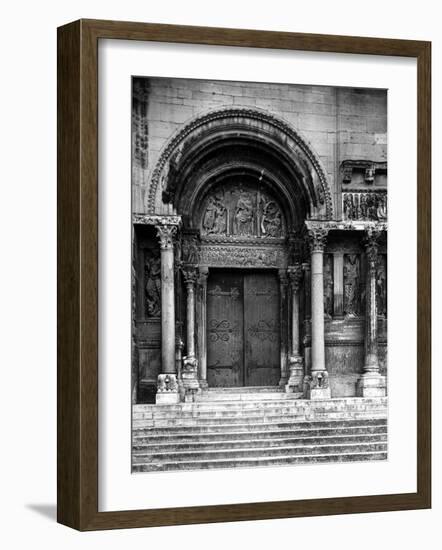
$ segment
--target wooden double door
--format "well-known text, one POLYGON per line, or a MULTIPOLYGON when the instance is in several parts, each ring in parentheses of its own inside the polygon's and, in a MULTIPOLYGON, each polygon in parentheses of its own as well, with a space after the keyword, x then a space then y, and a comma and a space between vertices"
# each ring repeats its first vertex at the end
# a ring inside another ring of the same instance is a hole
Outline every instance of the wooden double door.
POLYGON ((280 306, 278 281, 276 272, 271 271, 211 270, 208 281, 207 296, 207 378, 209 387, 266 386, 278 385, 280 378, 280 329, 279 316, 280 306))

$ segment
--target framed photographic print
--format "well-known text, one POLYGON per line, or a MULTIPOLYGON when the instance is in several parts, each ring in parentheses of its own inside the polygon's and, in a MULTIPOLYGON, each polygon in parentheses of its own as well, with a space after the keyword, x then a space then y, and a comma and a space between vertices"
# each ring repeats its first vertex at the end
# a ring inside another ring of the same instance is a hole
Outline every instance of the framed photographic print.
POLYGON ((426 508, 431 507, 430 424, 430 42, 85 20, 60 27, 58 37, 58 521, 80 530, 90 530, 426 508))

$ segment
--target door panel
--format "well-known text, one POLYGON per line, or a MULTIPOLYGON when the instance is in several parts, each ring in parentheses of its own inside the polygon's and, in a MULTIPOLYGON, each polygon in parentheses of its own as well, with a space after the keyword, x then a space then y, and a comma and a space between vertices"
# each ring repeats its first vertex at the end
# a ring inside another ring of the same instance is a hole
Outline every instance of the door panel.
POLYGON ((243 277, 241 273, 216 272, 211 274, 208 281, 207 302, 207 328, 208 332, 207 361, 207 379, 209 387, 230 387, 243 385, 244 358, 243 339, 243 277))
POLYGON ((279 314, 279 291, 277 278, 274 273, 252 273, 244 276, 244 327, 245 365, 246 369, 245 384, 249 386, 278 385, 280 377, 280 337, 279 314))
POLYGON ((262 386, 278 385, 280 377, 279 289, 276 274, 269 272, 231 272, 215 271, 209 275, 207 297, 207 379, 209 387, 262 386))

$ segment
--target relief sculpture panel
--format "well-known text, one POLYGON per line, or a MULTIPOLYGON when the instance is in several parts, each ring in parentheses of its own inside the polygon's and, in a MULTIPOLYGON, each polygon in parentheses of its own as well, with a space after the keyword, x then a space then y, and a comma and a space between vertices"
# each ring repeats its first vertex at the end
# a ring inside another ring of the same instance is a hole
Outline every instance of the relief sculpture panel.
POLYGON ((281 239, 285 234, 285 220, 279 204, 265 191, 257 185, 249 184, 236 184, 226 185, 221 188, 217 188, 208 195, 203 204, 201 219, 201 236, 208 238, 226 237, 243 239, 252 238, 281 239))
POLYGON ((349 220, 372 221, 387 221, 387 196, 386 192, 347 192, 343 194, 343 207, 344 219, 349 220))

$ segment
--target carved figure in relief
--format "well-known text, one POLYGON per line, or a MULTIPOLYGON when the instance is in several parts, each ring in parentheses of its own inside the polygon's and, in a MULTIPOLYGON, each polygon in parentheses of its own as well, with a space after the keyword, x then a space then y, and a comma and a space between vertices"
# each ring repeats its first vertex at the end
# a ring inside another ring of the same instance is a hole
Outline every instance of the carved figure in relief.
POLYGON ((253 235, 254 231, 254 211, 253 198, 251 193, 245 191, 241 191, 235 208, 234 220, 235 218, 235 233, 239 235, 253 235))
POLYGON ((344 214, 346 219, 350 220, 354 219, 354 213, 353 198, 352 194, 348 193, 347 192, 344 196, 344 214))
POLYGON ((213 195, 209 196, 205 212, 204 212, 202 225, 203 231, 207 234, 226 234, 227 226, 227 211, 223 203, 223 193, 218 193, 213 195))
POLYGON ((367 207, 366 196, 365 194, 361 194, 360 199, 360 208, 361 218, 363 219, 367 218, 367 207))
POLYGON ((387 288, 386 263, 386 257, 380 253, 377 260, 376 283, 376 289, 377 311, 378 315, 386 316, 387 312, 387 288))
POLYGON ((377 195, 377 219, 380 220, 385 220, 387 217, 387 194, 377 195))
POLYGON ((344 270, 344 310, 347 316, 356 316, 359 314, 360 306, 360 298, 359 294, 360 284, 360 270, 359 255, 355 254, 345 255, 344 270))
POLYGON ((332 259, 332 255, 326 254, 324 257, 324 274, 323 278, 324 288, 324 312, 326 316, 331 317, 333 313, 333 282, 332 259))
POLYGON ((156 317, 160 315, 161 307, 161 261, 159 255, 156 254, 152 253, 146 253, 145 258, 145 288, 146 310, 147 317, 156 317))
POLYGON ((273 237, 280 237, 281 235, 282 226, 281 213, 275 201, 271 200, 267 202, 263 198, 262 204, 261 231, 262 235, 273 237))
POLYGON ((183 261, 189 264, 198 264, 199 260, 199 249, 196 235, 192 235, 184 239, 182 247, 183 261))

